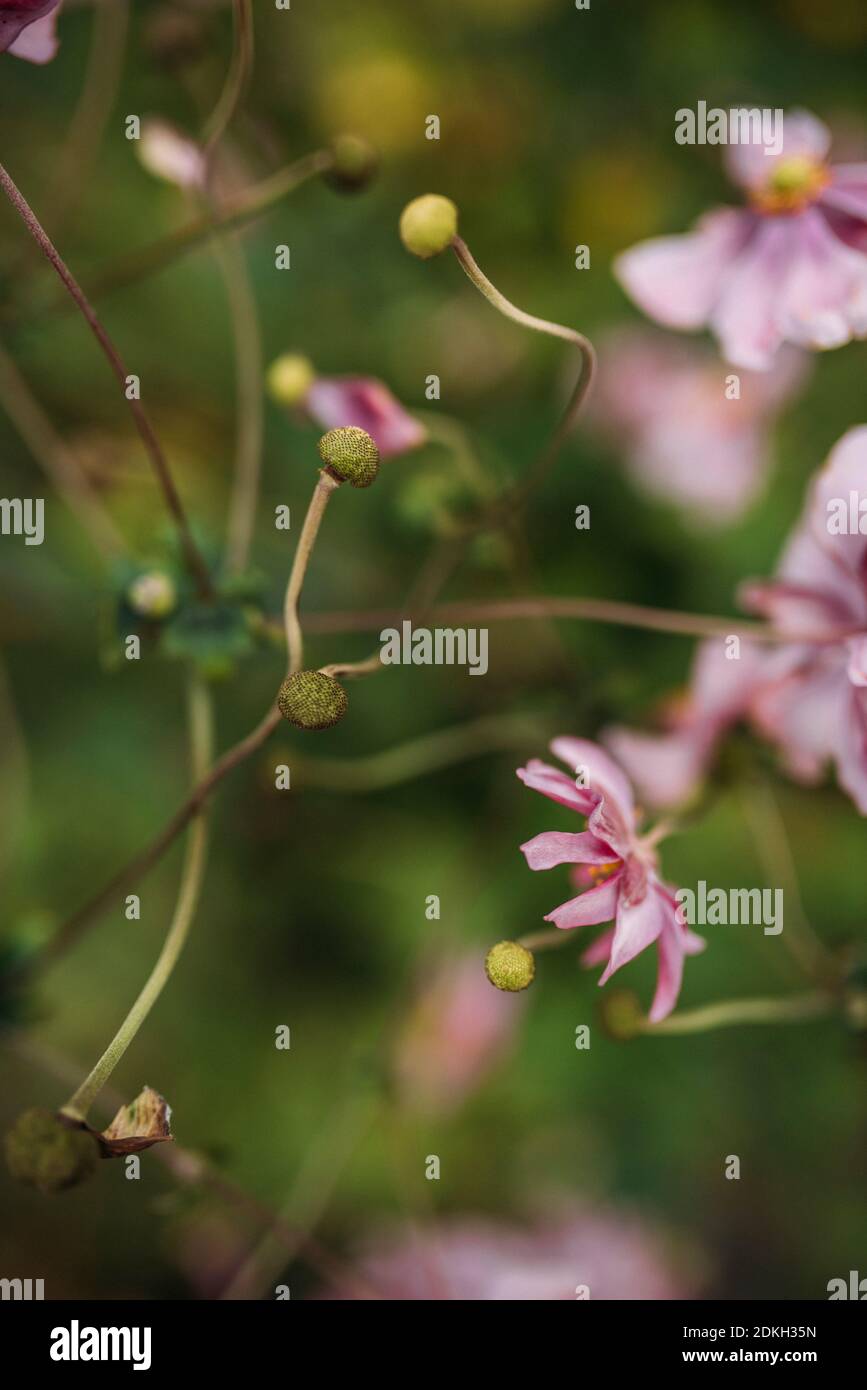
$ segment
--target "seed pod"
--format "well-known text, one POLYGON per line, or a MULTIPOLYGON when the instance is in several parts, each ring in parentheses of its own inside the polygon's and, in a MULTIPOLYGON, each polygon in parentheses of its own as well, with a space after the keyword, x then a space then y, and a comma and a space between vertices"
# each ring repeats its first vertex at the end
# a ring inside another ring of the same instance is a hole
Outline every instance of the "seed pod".
POLYGON ((78 1184, 91 1174, 100 1159, 98 1145, 90 1133, 45 1108, 35 1108, 22 1113, 7 1134, 5 1142, 7 1164, 12 1177, 47 1194, 52 1194, 78 1184))
POLYGON ((535 960, 531 951, 514 941, 503 941, 490 948, 485 961, 485 969, 488 979, 497 989, 510 992, 517 992, 526 988, 532 983, 535 973, 535 960))
POLYGON ((348 699, 345 690, 336 679, 317 670, 305 670, 291 675, 283 682, 278 693, 277 702, 280 712, 285 719, 296 727, 305 730, 322 730, 333 726, 341 720, 348 709, 348 699))
POLYGON ((457 233, 458 213, 456 205, 449 199, 441 195, 427 194, 413 200, 404 209, 401 215, 399 227, 401 240, 408 251, 423 259, 431 258, 445 250, 457 233))
POLYGON ((374 441, 366 431, 355 425, 334 428, 321 437, 318 443, 319 454, 323 461, 340 478, 358 488, 368 487, 374 480, 379 469, 379 452, 374 441))

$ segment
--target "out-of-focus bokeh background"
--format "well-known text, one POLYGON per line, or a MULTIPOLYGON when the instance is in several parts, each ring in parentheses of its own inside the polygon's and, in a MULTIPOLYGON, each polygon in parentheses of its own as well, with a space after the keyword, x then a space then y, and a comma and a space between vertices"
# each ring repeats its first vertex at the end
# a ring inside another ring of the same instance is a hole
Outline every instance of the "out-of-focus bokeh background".
MULTIPOLYGON (((820 1298, 867 1250, 865 1051, 838 1020, 616 1042, 597 1025, 597 985, 571 947, 540 955, 534 987, 517 1001, 509 1049, 458 1105, 411 1077, 417 989, 457 954, 529 932, 570 892, 565 869, 531 875, 517 845, 545 828, 579 829, 566 812, 521 787, 514 770, 560 732, 591 737, 609 721, 640 723, 686 677, 693 644, 681 638, 587 624, 492 623, 489 674, 475 679, 459 668, 396 667, 350 687, 350 715, 331 733, 305 737, 287 728, 224 786, 214 806, 212 854, 192 939, 167 990, 111 1082, 127 1100, 147 1081, 171 1100, 176 1138, 264 1207, 288 1210, 341 1265, 395 1224, 481 1217, 518 1227, 568 1204, 638 1215, 655 1229, 682 1291, 700 1296, 820 1298), (377 789, 306 760, 358 759, 488 715, 521 720, 472 758, 377 789), (291 792, 273 790, 276 763, 293 767, 291 792), (426 1156, 440 1156, 441 1180, 425 1180, 426 1156), (590 1051, 574 1047, 579 1024, 592 1027, 590 1051), (290 1051, 273 1046, 279 1024, 291 1027, 290 1051), (731 1154, 741 1157, 740 1181, 723 1176, 731 1154)), ((645 236, 684 229, 706 207, 733 199, 717 148, 674 144, 674 110, 695 104, 805 106, 829 122, 845 158, 867 158, 867 13, 858 1, 659 0, 575 9, 569 0, 295 0, 289 12, 257 0, 255 77, 222 145, 223 179, 237 190, 346 130, 369 137, 382 154, 378 179, 351 198, 313 179, 239 235, 266 364, 283 351, 306 353, 321 373, 376 375, 447 439, 386 463, 370 491, 341 493, 331 505, 305 588, 304 610, 399 607, 450 506, 466 504, 466 450, 489 487, 519 478, 551 431, 571 380, 568 354, 494 315, 448 255, 424 265, 402 249, 396 223, 407 199, 435 190, 457 201, 463 233, 490 278, 521 306, 598 335, 639 320, 609 271, 615 254, 645 236), (276 244, 291 247, 291 270, 274 269, 276 244), (424 399, 428 375, 441 377, 441 401, 424 399), (591 268, 574 269, 578 243, 591 246, 591 268), (428 115, 440 116, 441 139, 424 138, 428 115)), ((25 950, 87 898, 170 815, 186 787, 183 666, 147 648, 140 663, 107 661, 117 585, 0 408, 0 493, 46 497, 46 544, 0 540, 0 661, 2 918, 7 952, 25 950)), ((193 213, 185 194, 144 170, 124 130, 127 115, 160 116, 196 137, 217 100, 231 52, 231 7, 202 0, 138 0, 131 6, 66 3, 58 58, 43 67, 0 56, 1 155, 87 289, 113 263, 180 227, 193 213)), ((737 582, 771 571, 811 474, 844 430, 862 420, 867 343, 824 355, 776 428, 767 490, 738 524, 707 532, 635 489, 616 451, 582 427, 526 513, 521 538, 488 537, 470 548, 443 597, 544 593, 601 596, 711 613, 732 613, 737 582), (575 530, 578 504, 591 506, 591 530, 575 530)), ((90 1184, 50 1199, 0 1180, 2 1275, 45 1277, 48 1296, 186 1298, 220 1293, 268 1218, 176 1177, 150 1152, 137 1183, 106 1162, 90 1184)), ((225 280, 213 246, 205 242, 158 273, 99 298, 98 307, 142 388, 203 544, 218 556, 231 486, 236 425, 235 346, 225 280)), ((160 499, 115 383, 79 316, 66 311, 19 220, 0 207, 1 339, 52 425, 100 491, 140 567, 166 562, 166 529, 160 499)), ((864 951, 864 824, 836 788, 799 789, 777 773, 770 752, 737 733, 697 818, 663 849, 671 881, 745 886, 769 883, 762 828, 769 786, 791 845, 807 915, 828 944, 864 951)), ((118 904, 21 999, 6 1000, 1 1120, 31 1105, 58 1106, 103 1048, 151 967, 173 906, 181 858, 178 846, 142 886, 142 921, 128 922, 118 904)), ((316 476, 315 427, 267 402, 255 563, 267 612, 278 613, 299 522, 316 476), (271 525, 278 504, 292 507, 292 532, 271 525)), ((710 929, 708 951, 687 965, 681 1006, 803 988, 781 938, 735 927, 710 929)), ((280 649, 259 645, 214 689, 221 748, 258 721, 282 673, 280 649)), ((268 1298, 281 1277, 297 1296, 322 1289, 321 1264, 273 1255, 249 1291, 268 1298)), ((366 656, 371 635, 310 636, 314 664, 366 656)), ((649 952, 622 974, 647 1002, 655 965, 649 952)))

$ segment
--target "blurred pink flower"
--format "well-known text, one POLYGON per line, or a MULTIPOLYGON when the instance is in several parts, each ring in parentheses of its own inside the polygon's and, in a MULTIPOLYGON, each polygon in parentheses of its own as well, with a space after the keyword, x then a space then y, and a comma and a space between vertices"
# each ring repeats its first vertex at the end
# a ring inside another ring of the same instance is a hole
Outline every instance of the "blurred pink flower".
POLYGON ((741 591, 742 604, 792 634, 793 642, 766 656, 761 679, 750 700, 749 714, 759 732, 780 747, 790 774, 806 782, 818 781, 829 763, 834 765, 838 781, 862 813, 867 815, 867 565, 867 425, 850 429, 838 442, 810 489, 802 517, 784 552, 775 580, 749 583, 741 591), (818 635, 819 641, 797 640, 818 635), (845 530, 836 529, 842 518, 845 530))
POLYGON ((57 13, 61 0, 0 0, 0 53, 8 51, 17 56, 38 64, 43 64, 53 59, 57 51, 56 23, 57 13))
POLYGON ((624 449, 627 463, 638 485, 681 506, 694 521, 710 527, 731 523, 747 509, 764 482, 771 463, 769 434, 775 415, 800 387, 807 373, 808 355, 790 347, 782 350, 769 373, 741 372, 738 398, 729 398, 726 369, 710 354, 700 353, 665 335, 641 329, 612 336, 600 351, 600 368, 590 416, 624 449))
MULTIPOLYGON (((476 1217, 454 1220, 417 1232, 399 1229, 361 1254, 360 1271, 380 1297, 400 1301, 565 1301, 588 1296, 592 1300, 667 1300, 688 1297, 692 1291, 678 1270, 663 1234, 637 1216, 611 1209, 593 1210, 570 1207, 532 1228, 520 1228, 476 1217)), ((337 1288, 322 1297, 346 1301, 355 1295, 347 1288, 337 1288)))
POLYGON ((313 420, 324 429, 353 425, 364 429, 374 440, 382 457, 390 457, 418 447, 425 442, 427 435, 423 426, 409 414, 384 384, 372 378, 323 376, 316 379, 304 399, 304 407, 313 420))
POLYGON ((749 207, 716 209, 705 215, 689 234, 654 238, 623 253, 614 264, 615 275, 640 308, 663 325, 681 330, 708 326, 719 339, 724 355, 733 363, 757 371, 769 369, 783 341, 815 349, 835 348, 867 331, 867 163, 830 166, 826 159, 831 138, 825 124, 800 109, 784 116, 782 152, 768 155, 760 145, 728 145, 725 157, 731 178, 748 193, 749 207))
POLYGON ((685 956, 700 952, 706 943, 679 922, 673 890, 659 878, 656 848, 665 830, 661 827, 641 837, 636 833, 639 819, 630 782, 615 761, 600 747, 587 740, 560 736, 550 744, 552 752, 579 775, 577 780, 536 759, 517 772, 520 779, 528 786, 588 818, 588 828, 580 833, 544 832, 520 847, 531 870, 547 869, 566 863, 582 865, 581 878, 592 886, 545 917, 562 930, 615 921, 582 956, 582 963, 591 966, 607 962, 599 983, 603 986, 613 973, 655 942, 658 950, 657 987, 648 1017, 654 1023, 669 1015, 679 996, 685 956))
POLYGON ((838 442, 810 488, 804 511, 783 553, 775 579, 746 583, 739 592, 743 607, 766 618, 793 640, 772 645, 741 643, 739 660, 727 660, 725 638, 704 643, 698 648, 690 695, 669 732, 658 736, 617 727, 607 732, 604 739, 635 778, 643 796, 656 807, 672 806, 692 795, 711 761, 718 740, 735 721, 746 718, 760 734, 779 747, 790 775, 809 784, 820 779, 829 763, 834 766, 838 781, 862 813, 867 815, 867 425, 849 430, 838 442))
POLYGON ((507 1052, 524 1012, 526 997, 491 989, 484 970, 484 953, 471 951, 445 961, 425 988, 398 1042, 395 1060, 396 1077, 406 1104, 425 1111, 441 1113, 458 1108, 507 1052))

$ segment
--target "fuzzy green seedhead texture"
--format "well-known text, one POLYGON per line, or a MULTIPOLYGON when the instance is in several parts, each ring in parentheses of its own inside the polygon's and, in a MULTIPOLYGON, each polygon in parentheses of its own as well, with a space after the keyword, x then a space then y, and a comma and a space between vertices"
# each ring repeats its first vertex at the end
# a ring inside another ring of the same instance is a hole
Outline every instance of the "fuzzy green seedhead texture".
POLYGON ((490 948, 485 961, 485 968, 488 979, 497 988, 504 991, 517 992, 527 988, 531 983, 535 974, 535 961, 532 952, 515 941, 503 941, 490 948))
POLYGON ((421 258, 428 259, 444 251, 457 233, 458 223, 458 213, 456 205, 449 199, 441 195, 427 194, 413 200, 403 209, 399 226, 401 240, 408 251, 421 258))
POLYGON ((99 1149, 96 1141, 88 1132, 67 1126, 57 1115, 44 1108, 34 1108, 23 1113, 6 1136, 5 1146, 8 1169, 13 1178, 50 1195, 78 1184, 90 1175, 99 1161, 99 1149))
POLYGON ((319 439, 318 448, 320 456, 338 477, 356 487, 361 488, 369 486, 375 479, 379 466, 379 452, 374 441, 366 431, 356 426, 345 426, 330 430, 319 439))
POLYGON ((330 142, 329 150, 333 163, 325 177, 327 182, 342 192, 356 192, 364 188, 376 174, 379 163, 377 151, 365 138, 352 134, 340 134, 330 142))
POLYGON ((348 707, 348 699, 344 688, 334 678, 316 670, 306 670, 291 675, 281 685, 277 698, 278 706, 283 717, 297 728, 308 730, 322 730, 333 726, 344 716, 348 707))

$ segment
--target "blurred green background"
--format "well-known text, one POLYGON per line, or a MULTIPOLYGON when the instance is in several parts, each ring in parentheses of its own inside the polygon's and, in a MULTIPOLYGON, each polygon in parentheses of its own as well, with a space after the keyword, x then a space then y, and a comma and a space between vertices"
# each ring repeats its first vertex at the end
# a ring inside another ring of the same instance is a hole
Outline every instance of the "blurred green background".
MULTIPOLYGON (((705 207, 732 199, 717 149, 674 145, 673 110, 696 103, 804 106, 845 131, 867 157, 864 90, 867 14, 858 0, 602 3, 581 14, 566 0, 295 0, 289 13, 256 3, 256 75, 225 145, 242 184, 348 130, 367 135, 382 152, 378 180, 350 199, 315 179, 242 234, 267 362, 283 350, 305 352, 322 372, 378 375, 407 406, 459 419, 488 477, 500 486, 520 476, 553 427, 569 381, 563 351, 493 315, 448 256, 424 265, 404 252, 395 229, 405 201, 430 190, 455 199, 467 241, 493 281, 523 308, 596 333, 639 319, 609 273, 612 256, 644 236, 684 229, 705 207), (292 270, 274 271, 276 243, 291 246, 292 270), (591 245, 591 270, 573 269, 575 244, 591 245), (423 398, 429 373, 443 382, 437 407, 423 398), (442 139, 423 138, 427 114, 440 115, 442 139)), ((328 735, 281 734, 225 785, 214 806, 212 854, 193 937, 165 994, 112 1080, 127 1099, 148 1081, 171 1100, 176 1137, 265 1204, 282 1205, 312 1148, 359 1089, 374 1086, 412 999, 420 961, 523 934, 570 894, 565 870, 531 875, 517 845, 545 828, 577 829, 569 814, 522 788, 513 771, 558 732, 592 737, 605 722, 640 722, 688 673, 690 641, 588 624, 492 624, 487 678, 451 668, 393 668, 350 687, 350 715, 328 735), (312 756, 357 758, 486 714, 527 714, 539 734, 385 790, 349 794, 306 785, 302 769, 288 794, 273 791, 274 763, 312 756), (274 1050, 274 1028, 291 1026, 291 1051, 274 1050), (427 895, 440 895, 441 921, 425 919, 427 895)), ((571 948, 542 955, 511 1056, 454 1115, 407 1120, 387 1111, 348 1151, 316 1231, 331 1250, 348 1251, 389 1216, 483 1212, 518 1221, 552 1193, 640 1208, 691 1247, 691 1289, 706 1296, 824 1298, 828 1279, 862 1267, 867 1249, 865 1048, 839 1021, 614 1042, 596 1025, 597 985, 571 948), (424 1155, 441 1155, 442 1181, 424 1182, 424 1155), (575 1028, 592 1024, 590 1052, 575 1051, 575 1028), (723 1179, 727 1154, 742 1158, 741 1181, 723 1179)), ((171 813, 186 787, 183 667, 153 655, 110 671, 101 660, 112 587, 83 536, 0 411, 1 494, 46 497, 46 545, 0 544, 3 737, 2 919, 12 944, 46 931, 86 899, 171 813)), ((743 576, 770 573, 811 474, 843 431, 862 420, 867 343, 825 355, 775 435, 776 464, 766 497, 736 527, 706 536, 634 490, 615 457, 580 429, 525 518, 526 555, 505 543, 476 545, 448 585, 445 598, 548 591, 728 614, 743 576), (591 531, 574 530, 577 504, 591 505, 591 531)), ((166 235, 190 216, 182 193, 144 172, 123 132, 127 114, 161 115, 195 135, 219 94, 232 44, 227 5, 135 0, 120 78, 99 145, 74 166, 69 203, 48 227, 86 288, 115 257, 166 235), (166 41, 179 17, 193 23, 180 53, 166 41)), ((235 430, 233 337, 224 284, 207 243, 148 280, 100 300, 100 313, 136 373, 203 543, 217 553, 230 490, 235 430)), ((89 1185, 50 1200, 0 1179, 2 1273, 46 1277, 49 1296, 186 1298, 200 1295, 188 1249, 226 1210, 213 1194, 180 1188, 151 1153, 136 1184, 107 1163, 89 1185)), ((56 291, 13 214, 0 207, 1 337, 51 421, 94 478, 141 563, 160 560, 166 532, 160 500, 113 379, 79 317, 52 311, 56 291)), ((6 1026, 0 1119, 33 1104, 57 1106, 103 1048, 151 967, 172 909, 181 858, 178 846, 142 886, 141 923, 114 908, 18 1002, 6 1026)), ((828 944, 864 948, 864 825, 837 789, 801 790, 778 776, 769 753, 738 735, 703 815, 663 850, 668 879, 741 886, 767 881, 747 802, 757 769, 773 786, 797 863, 806 912, 828 944)), ((398 606, 436 537, 418 502, 418 480, 459 477, 452 452, 433 445, 385 465, 375 488, 333 502, 305 587, 305 610, 398 606)), ((93 8, 79 3, 62 14, 60 56, 43 69, 2 57, 2 159, 38 211, 56 205, 92 42, 93 8)), ((269 612, 278 612, 298 525, 316 476, 315 430, 268 403, 255 560, 269 612), (268 520, 281 502, 293 508, 288 537, 268 520)), ((681 1007, 802 987, 779 939, 732 927, 710 932, 706 954, 687 963, 681 1007)), ((280 651, 258 650, 215 690, 219 747, 227 747, 259 719, 282 672, 280 651)), ((369 635, 309 638, 315 664, 367 655, 369 635)), ((648 1001, 656 963, 648 952, 621 977, 648 1001)), ((303 1259, 292 1270, 293 1295, 317 1283, 303 1259)), ((249 1242, 257 1223, 235 1213, 230 1224, 249 1242)))

